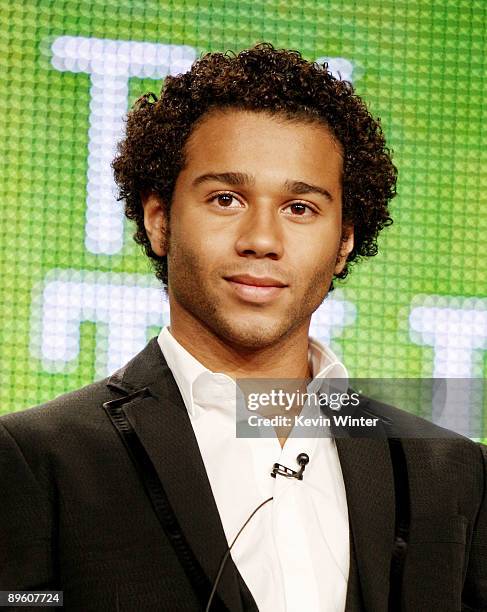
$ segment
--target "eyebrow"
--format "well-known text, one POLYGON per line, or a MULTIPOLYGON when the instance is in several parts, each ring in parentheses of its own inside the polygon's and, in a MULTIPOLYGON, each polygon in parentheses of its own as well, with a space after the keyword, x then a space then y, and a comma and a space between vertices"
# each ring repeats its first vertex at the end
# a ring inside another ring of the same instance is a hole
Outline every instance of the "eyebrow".
MULTIPOLYGON (((222 173, 209 173, 198 176, 193 182, 191 186, 196 187, 206 182, 216 181, 234 186, 251 186, 255 184, 255 178, 247 173, 233 172, 226 172, 222 173)), ((287 179, 284 183, 284 187, 289 194, 303 195, 313 193, 324 196, 328 201, 333 201, 333 197, 329 191, 322 187, 301 181, 291 180, 287 179)))

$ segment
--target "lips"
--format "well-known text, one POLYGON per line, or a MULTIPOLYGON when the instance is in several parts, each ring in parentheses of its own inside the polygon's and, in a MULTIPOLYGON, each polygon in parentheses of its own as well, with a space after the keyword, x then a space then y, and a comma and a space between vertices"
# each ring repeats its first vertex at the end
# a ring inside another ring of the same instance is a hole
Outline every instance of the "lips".
POLYGON ((287 286, 281 281, 277 279, 269 277, 256 277, 249 275, 236 275, 225 279, 229 284, 237 297, 241 300, 247 302, 260 304, 269 302, 274 300, 280 296, 287 286))
POLYGON ((242 275, 237 275, 225 278, 231 281, 250 286, 263 287, 285 287, 286 284, 276 279, 269 277, 258 277, 246 274, 242 275))

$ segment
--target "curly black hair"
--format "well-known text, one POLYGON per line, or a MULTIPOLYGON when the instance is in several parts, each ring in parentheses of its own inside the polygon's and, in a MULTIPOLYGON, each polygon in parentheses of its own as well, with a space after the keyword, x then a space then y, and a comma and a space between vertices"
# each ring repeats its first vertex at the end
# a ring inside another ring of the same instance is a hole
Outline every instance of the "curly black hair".
POLYGON ((275 49, 270 43, 261 43, 239 53, 208 53, 195 62, 187 73, 166 77, 159 100, 152 91, 140 97, 128 113, 125 138, 118 144, 118 153, 112 164, 119 191, 119 200, 125 200, 125 215, 136 223, 135 241, 144 247, 146 254, 152 259, 157 278, 167 287, 167 259, 154 254, 144 227, 141 194, 151 191, 157 193, 165 207, 168 219, 176 180, 185 163, 185 144, 198 123, 209 111, 230 108, 263 112, 295 120, 319 122, 327 126, 342 146, 344 155, 343 182, 343 224, 354 225, 354 246, 348 257, 343 271, 334 277, 343 279, 347 276, 350 264, 363 257, 377 255, 377 237, 380 230, 393 223, 387 205, 396 193, 397 171, 391 160, 391 152, 386 146, 379 120, 372 117, 362 99, 356 95, 351 83, 337 79, 329 72, 326 64, 322 65, 305 60, 298 51, 275 49))

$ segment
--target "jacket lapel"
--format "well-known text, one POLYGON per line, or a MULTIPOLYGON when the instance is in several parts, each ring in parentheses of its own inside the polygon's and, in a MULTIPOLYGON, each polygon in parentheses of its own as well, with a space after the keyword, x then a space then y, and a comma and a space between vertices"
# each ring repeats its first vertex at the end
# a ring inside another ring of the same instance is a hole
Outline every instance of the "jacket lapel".
MULTIPOLYGON (((150 393, 140 394, 123 406, 124 413, 155 468, 158 477, 179 522, 182 532, 208 578, 210 585, 214 583, 222 558, 228 547, 223 528, 204 465, 188 414, 176 383, 159 347, 157 339, 153 339, 142 352, 109 379, 108 385, 129 395, 146 386, 150 393)), ((232 612, 242 610, 238 571, 231 558, 227 560, 217 591, 224 603, 232 612)))
MULTIPOLYGON (((352 545, 351 549, 356 557, 351 559, 351 568, 356 563, 365 609, 377 612, 386 612, 388 606, 391 554, 393 549, 395 512, 394 487, 393 474, 387 439, 354 438, 349 436, 335 438, 346 489, 352 545)), ((356 609, 347 605, 347 612, 356 609)))
POLYGON ((350 533, 350 566, 348 580, 348 584, 345 607, 345 612, 365 612, 357 568, 357 565, 353 539, 351 532, 350 533))

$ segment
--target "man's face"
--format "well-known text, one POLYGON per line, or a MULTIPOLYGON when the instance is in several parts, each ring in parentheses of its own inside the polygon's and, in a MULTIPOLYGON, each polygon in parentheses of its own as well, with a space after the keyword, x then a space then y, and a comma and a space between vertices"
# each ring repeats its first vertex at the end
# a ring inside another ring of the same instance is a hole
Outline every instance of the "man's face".
POLYGON ((170 239, 163 244, 161 231, 166 222, 161 207, 145 201, 145 221, 154 252, 168 257, 168 289, 171 312, 200 325, 227 343, 249 349, 270 346, 299 328, 308 329, 311 316, 325 298, 334 273, 340 272, 353 245, 353 232, 347 231, 348 240, 342 242, 342 150, 325 126, 272 117, 263 113, 231 110, 209 114, 195 129, 186 146, 186 165, 177 178, 170 214, 170 239))

